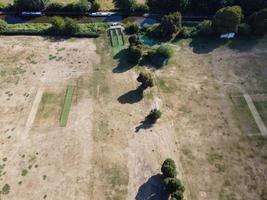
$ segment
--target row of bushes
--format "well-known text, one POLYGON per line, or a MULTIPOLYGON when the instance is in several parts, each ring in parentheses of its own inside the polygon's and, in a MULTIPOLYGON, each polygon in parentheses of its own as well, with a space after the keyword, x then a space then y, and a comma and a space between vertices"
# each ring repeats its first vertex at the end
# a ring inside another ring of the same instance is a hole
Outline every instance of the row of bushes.
POLYGON ((80 24, 76 21, 72 19, 68 18, 62 19, 64 18, 58 17, 53 17, 53 18, 50 23, 34 23, 12 24, 8 24, 4 21, 0 19, 0 34, 5 35, 21 35, 19 34, 28 35, 48 35, 57 36, 61 35, 62 36, 85 37, 97 37, 101 34, 100 33, 104 31, 107 25, 100 23, 80 24))
POLYGON ((99 10, 100 6, 100 5, 97 0, 80 0, 76 3, 62 4, 64 3, 49 3, 49 0, 14 0, 14 4, 5 5, 0 2, 0 10, 9 11, 35 11, 56 12, 71 12, 84 13, 89 11, 95 11, 99 10))
POLYGON ((198 36, 209 36, 222 34, 232 32, 236 33, 241 36, 246 36, 252 34, 259 36, 264 36, 267 32, 267 8, 254 13, 247 20, 243 20, 242 15, 242 9, 238 6, 233 6, 231 7, 226 7, 221 9, 217 12, 212 20, 205 20, 198 24, 193 24, 190 26, 182 26, 182 15, 178 12, 172 13, 163 17, 160 23, 152 25, 146 26, 140 29, 140 28, 137 24, 133 23, 126 26, 125 30, 128 34, 132 34, 140 32, 145 35, 163 40, 167 40, 173 38, 173 36, 184 38, 188 38, 198 36))

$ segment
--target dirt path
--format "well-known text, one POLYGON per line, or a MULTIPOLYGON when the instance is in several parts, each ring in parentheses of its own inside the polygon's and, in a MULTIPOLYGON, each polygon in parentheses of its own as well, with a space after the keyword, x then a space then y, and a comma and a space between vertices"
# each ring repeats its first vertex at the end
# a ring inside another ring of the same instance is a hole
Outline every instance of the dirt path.
POLYGON ((26 136, 29 132, 31 128, 33 123, 38 110, 39 105, 41 101, 44 90, 44 87, 42 86, 40 86, 38 90, 34 100, 33 103, 32 107, 30 112, 26 123, 25 128, 23 135, 23 137, 27 137, 26 136))

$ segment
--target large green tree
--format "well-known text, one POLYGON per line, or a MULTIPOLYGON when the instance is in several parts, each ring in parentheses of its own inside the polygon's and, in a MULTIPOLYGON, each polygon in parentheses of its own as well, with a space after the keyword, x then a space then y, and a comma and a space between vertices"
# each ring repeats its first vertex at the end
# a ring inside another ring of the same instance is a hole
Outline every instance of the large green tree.
POLYGON ((228 6, 217 11, 213 19, 212 24, 214 29, 216 33, 222 34, 224 33, 235 32, 235 34, 238 30, 238 25, 240 24, 242 16, 242 11, 240 7, 241 6, 228 6))
POLYGON ((48 4, 49 0, 14 0, 14 5, 18 10, 27 11, 40 11, 46 8, 47 4, 48 4))
POLYGON ((179 32, 181 30, 182 26, 182 17, 181 13, 177 11, 178 12, 170 13, 169 15, 165 15, 162 19, 160 25, 161 36, 164 38, 166 37, 170 37, 174 34, 179 32))
POLYGON ((267 2, 266 0, 236 0, 236 4, 240 5, 242 9, 245 14, 252 14, 252 13, 261 9, 265 7, 263 6, 267 6, 266 2, 267 2))
POLYGON ((169 177, 173 178, 176 177, 177 174, 176 167, 174 160, 170 159, 172 158, 167 158, 163 163, 161 169, 161 171, 165 177, 169 177))

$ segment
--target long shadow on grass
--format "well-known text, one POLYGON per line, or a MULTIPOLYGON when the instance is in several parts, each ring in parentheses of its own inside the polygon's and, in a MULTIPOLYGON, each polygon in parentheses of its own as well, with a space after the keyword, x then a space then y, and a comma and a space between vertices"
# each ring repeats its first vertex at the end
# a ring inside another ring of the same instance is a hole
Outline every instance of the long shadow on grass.
POLYGON ((143 87, 140 86, 138 87, 134 90, 132 90, 124 94, 118 98, 118 101, 123 104, 127 104, 125 103, 131 104, 136 103, 142 100, 143 98, 143 94, 144 90, 143 87))
POLYGON ((169 196, 163 189, 163 176, 159 174, 158 174, 149 178, 144 184, 139 187, 138 192, 135 198, 135 200, 168 200, 168 196, 169 196))
POLYGON ((119 61, 119 62, 117 66, 117 67, 112 70, 113 73, 122 73, 127 71, 131 69, 136 65, 134 64, 132 64, 128 62, 128 49, 124 49, 122 50, 114 56, 114 59, 118 59, 119 61))
POLYGON ((218 38, 212 37, 211 38, 205 37, 195 37, 197 38, 192 38, 192 42, 188 45, 193 48, 193 52, 199 54, 204 54, 209 53, 223 45, 227 43, 228 40, 226 40, 218 38))
POLYGON ((229 45, 229 48, 242 52, 251 50, 253 47, 259 43, 259 38, 255 37, 251 37, 247 36, 249 37, 241 37, 233 39, 229 45))

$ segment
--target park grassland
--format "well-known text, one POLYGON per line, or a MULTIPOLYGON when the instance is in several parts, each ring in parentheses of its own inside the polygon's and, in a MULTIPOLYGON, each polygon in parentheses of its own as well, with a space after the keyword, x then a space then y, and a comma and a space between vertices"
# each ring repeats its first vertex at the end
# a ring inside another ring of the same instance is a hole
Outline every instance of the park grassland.
MULTIPOLYGON (((94 39, 71 39, 49 40, 45 37, 28 37, 22 36, 0 37, 2 51, 1 60, 3 66, 0 78, 2 84, 0 100, 6 108, 0 114, 3 121, 0 138, 3 142, 1 156, 12 162, 5 163, 6 174, 1 176, 3 180, 0 187, 10 184, 9 194, 0 196, 4 200, 17 200, 17 196, 24 196, 28 200, 46 197, 53 199, 150 199, 152 194, 162 200, 159 196, 162 191, 160 170, 163 161, 168 157, 174 158, 182 181, 185 184, 187 199, 198 200, 201 194, 207 200, 222 200, 237 199, 241 193, 243 199, 260 199, 265 189, 264 170, 266 166, 267 143, 261 138, 250 138, 246 136, 248 129, 239 128, 238 123, 244 122, 236 119, 242 114, 246 114, 247 110, 243 100, 232 103, 227 96, 235 96, 224 83, 241 84, 250 93, 266 93, 265 75, 266 49, 261 40, 247 39, 225 42, 203 38, 184 39, 171 43, 175 53, 167 65, 159 69, 148 66, 130 65, 123 53, 113 57, 110 39, 105 33, 94 39), (39 123, 34 123, 29 133, 20 138, 37 90, 40 84, 44 84, 44 92, 40 107, 39 123), (141 97, 136 90, 140 84, 135 79, 141 71, 152 72, 156 82, 154 87, 146 89, 141 97), (152 127, 141 127, 138 133, 134 132, 154 106, 159 106, 163 114, 160 120, 152 127), (28 170, 28 159, 34 156, 36 160, 32 168, 28 170), (22 178, 20 174, 25 171, 27 167, 28 173, 22 178), (14 66, 21 66, 19 74, 14 66), (54 105, 58 106, 56 112, 53 111, 54 105), (241 108, 231 110, 231 106, 241 108), (239 112, 236 116, 232 112, 239 112), (125 100, 122 104, 119 99, 125 100), (48 123, 53 120, 57 123, 48 123), (27 187, 34 182, 31 188, 27 187), (57 60, 54 56, 62 58, 57 60), (27 163, 23 167, 21 163, 27 163)), ((116 45, 122 44, 115 30, 114 34, 116 45)), ((265 112, 266 104, 255 106, 265 112)))
POLYGON ((71 107, 74 91, 74 86, 68 86, 66 91, 66 95, 65 95, 63 107, 60 118, 60 126, 62 127, 66 127, 68 120, 68 118, 71 107))

